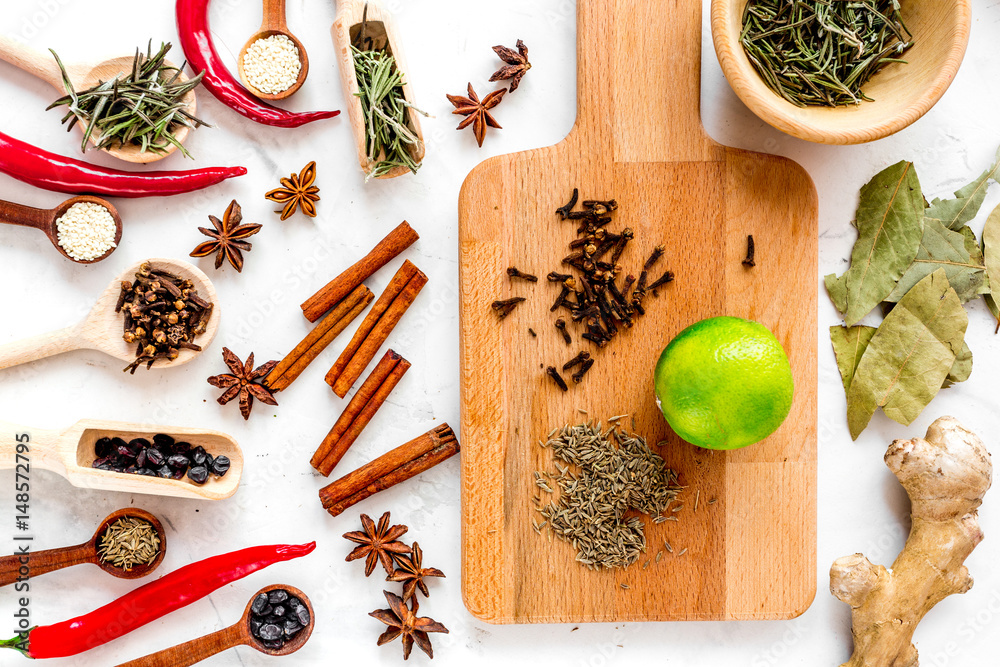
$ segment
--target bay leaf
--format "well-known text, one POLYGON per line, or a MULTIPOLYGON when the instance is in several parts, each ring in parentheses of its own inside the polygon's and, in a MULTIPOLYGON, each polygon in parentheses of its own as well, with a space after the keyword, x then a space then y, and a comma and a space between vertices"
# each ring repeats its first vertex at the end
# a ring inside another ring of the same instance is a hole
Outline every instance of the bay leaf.
POLYGON ((834 274, 828 274, 824 280, 829 296, 840 313, 845 313, 847 309, 847 292, 846 275, 838 277, 834 274))
POLYGON ((971 375, 973 368, 973 353, 965 341, 962 349, 956 357, 956 359, 944 383, 942 388, 949 388, 955 384, 967 381, 971 375))
POLYGON ((858 365, 872 337, 876 331, 876 327, 864 326, 847 327, 841 326, 832 326, 830 330, 831 339, 846 394, 850 390, 850 385, 858 365))
POLYGON ((886 301, 897 302, 918 282, 935 271, 942 268, 946 271, 949 281, 963 303, 970 301, 978 296, 984 280, 986 266, 981 263, 974 263, 967 245, 968 241, 965 234, 948 228, 938 220, 925 218, 922 238, 914 261, 905 272, 891 293, 886 297, 886 301))
POLYGON ((989 310, 997 321, 997 328, 995 333, 1000 333, 1000 308, 994 298, 991 294, 984 295, 984 299, 989 310))
POLYGON ((853 326, 889 295, 917 254, 923 232, 924 201, 913 163, 903 161, 883 170, 861 189, 856 219, 859 236, 852 253, 851 266, 845 274, 847 296, 845 318, 847 326, 853 326))
POLYGON ((919 282, 902 298, 887 316, 872 338, 858 365, 848 393, 847 410, 849 430, 855 440, 868 425, 876 410, 881 406, 887 417, 908 426, 937 395, 963 347, 968 318, 955 290, 950 287, 945 269, 939 269, 919 282))
POLYGON ((990 179, 996 180, 997 173, 1000 168, 1000 151, 998 151, 996 162, 972 182, 955 192, 955 198, 944 200, 935 198, 926 210, 925 219, 934 219, 953 231, 957 231, 976 217, 984 201, 990 179))
MULTIPOLYGON (((983 250, 980 243, 969 226, 964 226, 960 231, 965 238, 965 246, 970 254, 970 261, 974 264, 985 266, 985 262, 983 250)), ((990 294, 990 284, 988 275, 984 269, 983 276, 983 281, 978 291, 979 294, 990 294)))
POLYGON ((1000 205, 990 213, 984 226, 982 237, 984 259, 989 282, 991 286, 991 295, 995 307, 1000 285, 1000 205))

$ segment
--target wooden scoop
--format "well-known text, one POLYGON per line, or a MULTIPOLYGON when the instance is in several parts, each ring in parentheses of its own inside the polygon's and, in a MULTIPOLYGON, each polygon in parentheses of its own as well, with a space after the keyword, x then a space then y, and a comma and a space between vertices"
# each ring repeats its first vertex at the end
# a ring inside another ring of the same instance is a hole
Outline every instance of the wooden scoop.
MULTIPOLYGON (((142 261, 122 272, 101 295, 87 317, 82 322, 58 331, 34 336, 0 346, 0 370, 21 364, 80 349, 98 350, 125 362, 132 362, 135 358, 135 346, 123 340, 123 316, 115 311, 123 280, 131 282, 142 261)), ((187 262, 169 259, 148 259, 151 265, 192 281, 201 297, 214 304, 206 331, 194 341, 203 348, 207 348, 212 341, 218 328, 220 313, 216 291, 208 277, 200 270, 187 262)), ((177 358, 173 361, 154 364, 154 369, 179 366, 192 361, 200 352, 188 349, 181 349, 177 358)))
POLYGON ((243 452, 231 436, 220 432, 181 427, 146 425, 93 420, 82 420, 62 431, 27 428, 0 421, 0 469, 24 469, 30 464, 31 468, 51 471, 65 478, 74 486, 81 488, 196 499, 219 500, 233 496, 239 484, 244 464, 243 452), (102 437, 120 437, 128 441, 139 437, 149 439, 160 432, 196 446, 201 445, 213 456, 226 455, 232 464, 227 474, 219 479, 211 475, 205 484, 199 485, 186 477, 180 480, 100 470, 91 467, 96 457, 95 442, 102 437))
POLYGON ((284 99, 297 92, 304 82, 308 74, 309 64, 308 56, 301 41, 290 32, 286 23, 285 0, 263 0, 263 17, 260 29, 250 37, 241 50, 237 61, 239 77, 247 88, 258 98, 271 101, 284 99), (298 51, 301 65, 297 79, 293 85, 286 90, 275 93, 265 93, 255 88, 249 81, 244 72, 243 65, 244 56, 249 48, 257 41, 275 35, 283 35, 293 42, 298 51))
MULTIPOLYGON (((61 72, 55 59, 50 53, 38 51, 0 34, 0 58, 28 73, 47 82, 59 91, 60 97, 66 94, 61 72)), ((69 79, 77 92, 88 89, 103 81, 108 81, 133 69, 134 54, 109 59, 96 63, 64 63, 69 79)), ((141 151, 139 146, 129 144, 103 149, 110 155, 131 163, 150 163, 165 158, 177 149, 176 145, 165 146, 162 151, 141 151)), ((196 116, 197 104, 195 91, 191 90, 185 98, 188 113, 196 116)), ((190 127, 182 126, 173 134, 179 143, 183 143, 190 132, 190 127)), ((97 131, 89 139, 96 146, 99 137, 97 131)), ((188 78, 182 71, 178 79, 184 82, 188 78)), ((163 61, 166 65, 176 67, 169 61, 163 61)), ((78 127, 84 128, 86 124, 78 123, 78 127)))
POLYGON ((262 589, 252 596, 239 622, 227 628, 174 647, 118 665, 117 667, 188 667, 228 649, 243 645, 249 646, 262 653, 276 657, 285 656, 297 651, 308 641, 316 621, 312 606, 305 594, 295 587, 284 585, 272 585, 262 589), (309 611, 311 622, 280 649, 269 649, 263 646, 258 639, 251 634, 249 622, 253 600, 259 595, 277 589, 281 589, 300 599, 309 611))
POLYGON ((92 563, 113 576, 125 579, 136 579, 146 576, 155 570, 163 560, 167 546, 165 531, 159 520, 150 513, 138 508, 125 508, 112 513, 101 523, 90 540, 77 546, 31 552, 22 556, 14 555, 0 558, 0 587, 8 585, 18 580, 20 567, 25 566, 29 568, 29 575, 32 579, 43 574, 79 564, 92 563), (104 561, 98 556, 99 541, 111 525, 121 518, 134 518, 144 520, 153 526, 159 538, 159 550, 154 560, 147 564, 134 566, 128 570, 104 561))
MULTIPOLYGON (((414 99, 404 54, 398 39, 391 14, 376 0, 338 0, 338 13, 331 30, 334 43, 337 51, 347 108, 362 170, 368 175, 376 164, 368 158, 366 147, 366 123, 358 94, 359 88, 351 45, 364 30, 364 36, 370 38, 372 50, 384 50, 394 57, 398 68, 404 75, 403 95, 407 102, 413 105, 414 99)), ((418 137, 419 143, 407 147, 414 160, 419 163, 424 159, 425 145, 418 115, 411 110, 407 115, 410 130, 418 137)), ((400 165, 378 178, 393 178, 411 172, 400 165)))
POLYGON ((122 222, 118 211, 111 203, 104 199, 92 196, 77 196, 67 200, 54 209, 38 209, 11 202, 0 200, 0 222, 16 225, 32 227, 41 230, 49 239, 54 247, 66 258, 82 264, 91 264, 101 261, 111 255, 120 243, 122 232, 122 222), (64 215, 69 208, 75 204, 82 202, 94 203, 104 207, 108 210, 114 219, 116 224, 115 245, 104 254, 94 259, 88 260, 76 259, 70 256, 59 243, 58 239, 57 220, 64 215))

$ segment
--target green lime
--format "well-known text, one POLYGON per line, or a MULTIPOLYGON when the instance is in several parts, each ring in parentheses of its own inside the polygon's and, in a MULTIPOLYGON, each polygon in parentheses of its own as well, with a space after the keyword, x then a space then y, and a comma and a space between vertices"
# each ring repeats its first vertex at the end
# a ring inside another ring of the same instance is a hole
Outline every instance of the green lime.
POLYGON ((794 385, 788 358, 778 339, 760 323, 733 317, 715 317, 695 323, 678 334, 662 352, 655 370, 655 390, 660 408, 672 429, 683 439, 698 446, 713 449, 736 449, 759 442, 774 432, 785 420, 791 408, 794 385))

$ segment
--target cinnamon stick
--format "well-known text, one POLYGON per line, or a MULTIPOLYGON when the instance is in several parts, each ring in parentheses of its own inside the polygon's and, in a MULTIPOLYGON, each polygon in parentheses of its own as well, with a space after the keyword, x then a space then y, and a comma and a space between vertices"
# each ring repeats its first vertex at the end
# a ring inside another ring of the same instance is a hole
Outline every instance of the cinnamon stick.
POLYGON ((383 404, 411 365, 408 361, 390 349, 362 385, 313 456, 310 464, 325 476, 329 476, 357 438, 383 404))
POLYGON ((310 322, 314 322, 377 271, 415 242, 420 236, 404 221, 390 233, 365 256, 325 286, 301 305, 304 315, 310 322))
POLYGON ((320 490, 319 496, 323 506, 332 516, 336 516, 355 504, 383 490, 390 488, 423 472, 446 460, 460 451, 460 446, 451 428, 445 422, 429 432, 394 449, 359 469, 341 478, 320 490))
POLYGON ((392 279, 386 289, 376 302, 348 345, 326 376, 326 381, 342 399, 361 375, 428 280, 427 276, 407 260, 392 279))
POLYGON ((373 292, 364 285, 359 285, 338 304, 264 379, 263 384, 273 391, 280 391, 287 388, 332 341, 357 318, 374 298, 373 292))

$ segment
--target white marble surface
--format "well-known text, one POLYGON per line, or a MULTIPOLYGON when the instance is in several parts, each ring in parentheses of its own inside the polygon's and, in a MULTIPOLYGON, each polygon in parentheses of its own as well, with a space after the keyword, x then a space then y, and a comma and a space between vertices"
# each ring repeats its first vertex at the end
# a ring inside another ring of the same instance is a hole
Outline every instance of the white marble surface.
MULTIPOLYGON (((224 371, 218 351, 226 344, 242 356, 254 349, 258 359, 279 358, 307 332, 298 303, 406 217, 422 233, 421 241, 407 253, 432 278, 420 306, 392 342, 415 366, 343 464, 350 468, 443 420, 458 426, 456 199, 463 176, 483 157, 555 143, 567 133, 574 120, 575 18, 571 0, 511 0, 503 4, 455 0, 391 1, 407 50, 419 104, 437 117, 426 122, 429 156, 420 175, 365 187, 354 162, 354 146, 344 118, 289 131, 252 124, 200 91, 200 113, 216 128, 197 131, 188 142, 198 165, 243 164, 251 174, 199 193, 167 199, 117 200, 127 228, 120 249, 102 264, 82 268, 60 258, 36 231, 0 228, 0 343, 64 326, 82 316, 101 289, 127 264, 148 256, 184 257, 201 238, 195 229, 237 197, 249 221, 264 223, 242 275, 201 264, 214 278, 225 314, 217 342, 203 358, 182 368, 123 377, 118 362, 91 352, 74 353, 0 373, 0 418, 38 427, 64 427, 83 417, 218 428, 240 439, 249 465, 237 496, 214 504, 80 491, 44 471, 32 475, 31 519, 38 549, 87 539, 103 516, 122 505, 141 505, 165 519, 171 544, 162 572, 217 553, 258 543, 319 541, 315 555, 256 574, 110 645, 55 664, 106 667, 235 623, 254 590, 281 581, 305 589, 316 604, 318 629, 307 647, 281 664, 399 664, 399 646, 376 648, 380 625, 365 614, 380 605, 381 583, 342 563, 347 547, 340 534, 355 527, 353 515, 331 520, 315 500, 319 479, 306 462, 344 403, 316 387, 348 337, 340 339, 272 409, 260 405, 246 424, 234 404, 221 409, 204 377, 224 371), (535 69, 498 112, 504 131, 491 133, 482 151, 469 133, 456 133, 445 92, 460 92, 470 78, 483 90, 496 62, 488 46, 521 38, 530 45, 535 69), (317 160, 322 199, 316 221, 299 216, 280 223, 261 194, 312 158, 317 160)), ((906 497, 880 461, 888 440, 920 434, 935 417, 953 413, 998 449, 996 371, 1000 345, 985 307, 971 305, 969 341, 977 362, 971 381, 942 393, 909 429, 878 416, 856 444, 846 434, 844 397, 826 332, 837 314, 820 291, 819 539, 816 601, 801 618, 787 622, 492 627, 469 616, 462 603, 459 585, 459 466, 456 459, 357 508, 371 513, 388 507, 424 546, 428 561, 449 573, 421 608, 451 628, 451 635, 434 637, 438 665, 484 664, 625 665, 642 661, 665 665, 746 666, 838 664, 850 653, 849 612, 826 591, 826 572, 834 557, 859 551, 889 563, 906 538, 906 497)), ((821 274, 843 270, 854 237, 850 224, 858 189, 876 171, 903 158, 914 160, 928 196, 945 196, 987 167, 1000 140, 995 50, 1000 30, 1000 2, 976 0, 973 37, 963 68, 946 96, 924 119, 892 138, 860 147, 823 147, 792 139, 763 124, 738 101, 721 75, 704 22, 703 115, 708 132, 722 143, 789 156, 805 166, 817 184, 820 200, 820 269, 812 289, 821 290, 821 274)), ((55 46, 67 61, 128 53, 149 38, 177 41, 171 1, 137 3, 126 0, 25 0, 5 3, 0 30, 39 48, 55 46)), ((945 600, 920 626, 917 639, 926 665, 980 665, 994 662, 1000 643, 1000 571, 995 569, 1000 513, 993 490, 981 514, 987 540, 967 561, 978 582, 970 594, 945 600)), ((54 90, 0 62, 3 131, 58 153, 77 154, 79 134, 65 135, 56 112, 43 112, 54 90)), ((289 0, 289 22, 310 53, 309 81, 287 106, 299 111, 344 106, 328 31, 334 17, 333 2, 289 0)), ((34 581, 30 604, 35 623, 51 623, 84 613, 129 591, 133 585, 79 567, 34 581)), ((251 0, 215 0, 211 14, 217 46, 233 70, 234 56, 257 24, 260 6, 251 0)), ((0 198, 50 208, 62 198, 0 175, 0 198)), ((12 545, 13 474, 0 474, 0 542, 12 545)), ((265 665, 270 660, 244 647, 205 662, 212 665, 265 665)), ((0 591, 0 636, 12 627, 13 593, 0 591)), ((174 155, 160 164, 169 170, 191 167, 191 162, 174 155)), ((1000 187, 993 185, 984 212, 1000 202, 1000 187)), ((377 293, 390 278, 387 270, 370 281, 377 293)), ((25 664, 14 654, 4 654, 0 665, 25 664)))

